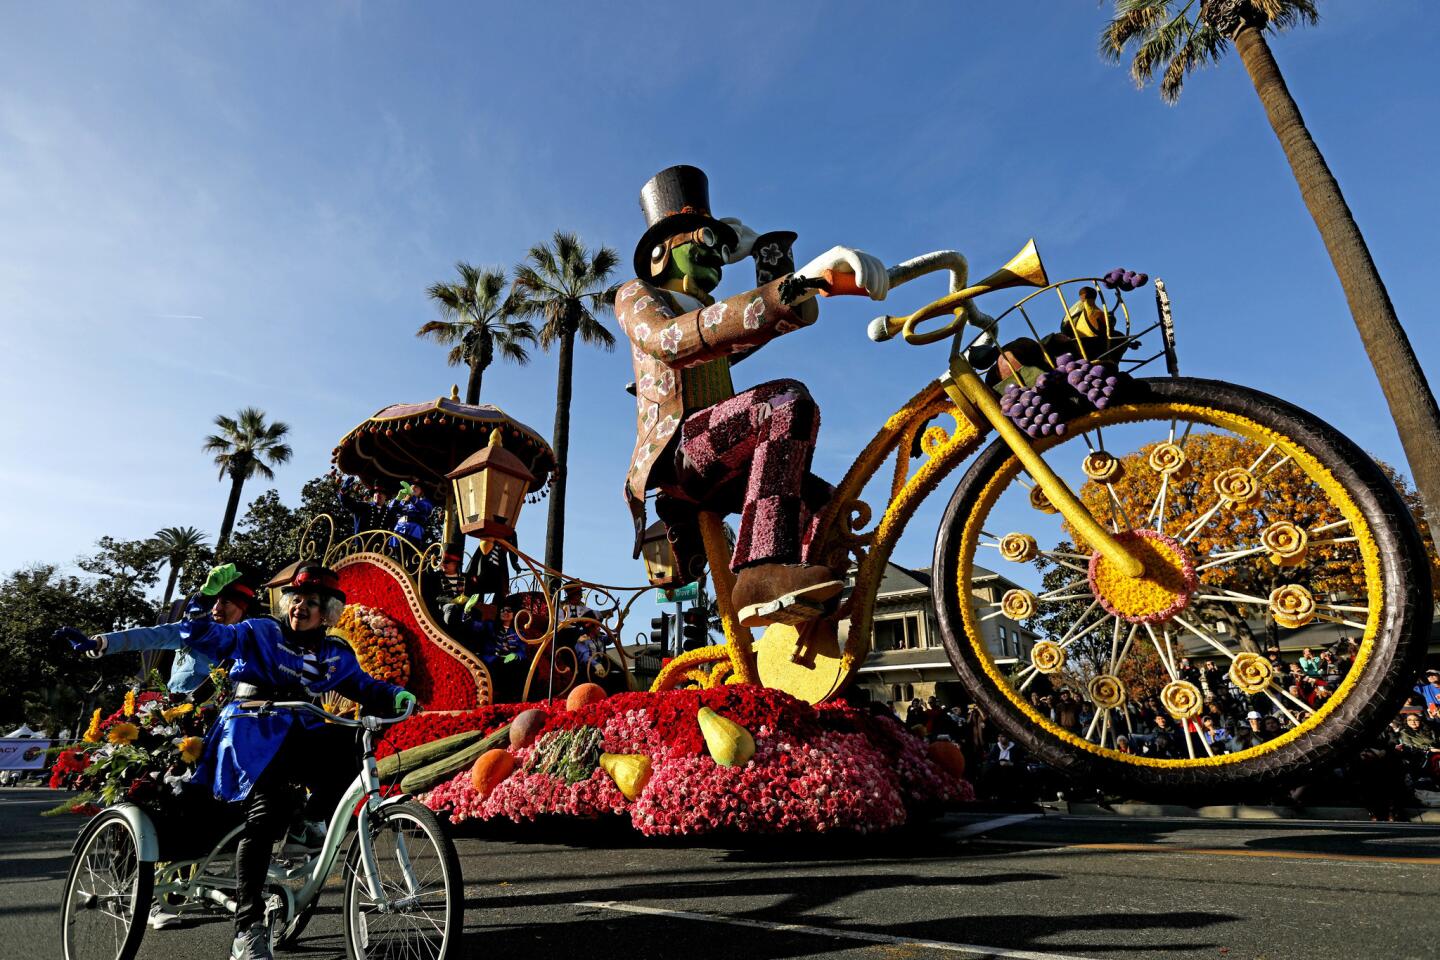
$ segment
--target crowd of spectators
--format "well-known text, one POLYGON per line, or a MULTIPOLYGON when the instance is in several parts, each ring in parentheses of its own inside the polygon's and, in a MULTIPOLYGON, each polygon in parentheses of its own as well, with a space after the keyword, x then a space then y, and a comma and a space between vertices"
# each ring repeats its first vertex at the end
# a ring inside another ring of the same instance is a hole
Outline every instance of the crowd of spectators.
MULTIPOLYGON (((1327 650, 1306 649, 1290 660, 1275 646, 1265 651, 1287 696, 1276 693, 1247 694, 1232 683, 1221 661, 1181 659, 1176 666, 1180 678, 1196 685, 1205 697, 1201 714, 1189 720, 1175 720, 1153 695, 1127 705, 1112 741, 1116 750, 1148 757, 1173 759, 1241 751, 1283 735, 1325 704, 1353 666, 1359 645, 1344 637, 1327 650)), ((1315 774, 1307 784, 1286 788, 1284 795, 1236 799, 1304 805, 1357 804, 1367 807, 1374 819, 1397 819, 1407 807, 1428 803, 1440 805, 1440 670, 1429 670, 1417 678, 1406 703, 1383 732, 1332 769, 1315 774)), ((934 696, 891 707, 912 730, 931 739, 948 738, 960 745, 981 798, 1021 803, 1051 799, 1068 787, 1061 777, 992 725, 977 704, 945 704, 934 696)), ((1062 685, 1046 689, 1038 685, 1027 691, 1032 707, 1062 728, 1094 740, 1094 707, 1085 697, 1062 685)), ((1086 784, 1079 788, 1105 795, 1105 784, 1086 784)))

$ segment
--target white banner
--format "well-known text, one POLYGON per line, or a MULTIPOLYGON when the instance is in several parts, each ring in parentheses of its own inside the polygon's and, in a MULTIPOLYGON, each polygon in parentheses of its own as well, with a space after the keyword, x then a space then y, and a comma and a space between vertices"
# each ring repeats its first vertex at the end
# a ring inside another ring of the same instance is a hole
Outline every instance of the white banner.
POLYGON ((53 742, 47 739, 15 738, 0 738, 0 770, 26 770, 43 769, 48 765, 47 750, 53 742))

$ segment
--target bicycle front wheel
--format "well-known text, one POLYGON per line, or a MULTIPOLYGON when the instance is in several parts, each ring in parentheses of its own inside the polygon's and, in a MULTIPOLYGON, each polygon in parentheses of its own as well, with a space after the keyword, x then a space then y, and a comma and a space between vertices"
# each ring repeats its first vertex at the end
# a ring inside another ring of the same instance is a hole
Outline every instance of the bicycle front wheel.
POLYGON ((145 931, 154 882, 154 864, 140 860, 140 843, 132 823, 116 811, 101 812, 87 828, 66 875, 61 912, 61 941, 64 960, 130 960, 136 955, 145 931))
POLYGON ((1050 505, 1005 444, 995 443, 974 462, 948 506, 937 540, 933 592, 946 651, 962 679, 993 722, 1037 757, 1066 772, 1108 786, 1199 798, 1210 788, 1263 785, 1313 769, 1374 734, 1399 705, 1428 642, 1431 602, 1429 563, 1415 523, 1395 486, 1369 457, 1327 424, 1274 397, 1222 382, 1175 378, 1136 381, 1122 403, 1076 418, 1062 437, 1044 436, 1035 445, 1096 518, 1146 563, 1142 578, 1128 579, 1090 548, 1050 505))
POLYGON ((347 858, 344 886, 344 920, 347 954, 352 960, 401 960, 443 960, 457 954, 463 926, 463 882, 455 846, 433 813, 418 802, 410 801, 384 808, 371 834, 379 897, 373 896, 362 860, 362 837, 357 837, 347 858))

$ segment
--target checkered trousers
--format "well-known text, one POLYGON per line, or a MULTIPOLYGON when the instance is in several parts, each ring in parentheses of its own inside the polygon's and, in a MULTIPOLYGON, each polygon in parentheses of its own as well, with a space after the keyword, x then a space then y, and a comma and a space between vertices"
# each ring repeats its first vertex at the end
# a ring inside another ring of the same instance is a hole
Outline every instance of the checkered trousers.
POLYGON ((767 382, 687 416, 681 425, 674 466, 675 483, 662 486, 656 509, 671 528, 692 519, 698 505, 741 514, 738 534, 731 569, 769 562, 795 563, 806 559, 818 514, 834 492, 829 484, 809 472, 820 420, 818 407, 802 383, 788 379, 767 382))

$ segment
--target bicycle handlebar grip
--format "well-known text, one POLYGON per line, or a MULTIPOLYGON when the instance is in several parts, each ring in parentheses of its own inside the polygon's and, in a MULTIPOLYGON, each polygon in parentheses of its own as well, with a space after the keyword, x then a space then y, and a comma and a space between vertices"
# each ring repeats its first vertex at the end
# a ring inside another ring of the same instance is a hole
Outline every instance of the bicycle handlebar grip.
POLYGON ((888 316, 880 316, 873 319, 867 327, 867 336, 874 342, 884 342, 893 338, 900 328, 895 322, 895 318, 888 316))
POLYGON ((819 290, 821 296, 854 295, 863 295, 868 296, 868 291, 856 283, 855 274, 849 271, 838 271, 832 268, 822 272, 828 286, 819 290))

